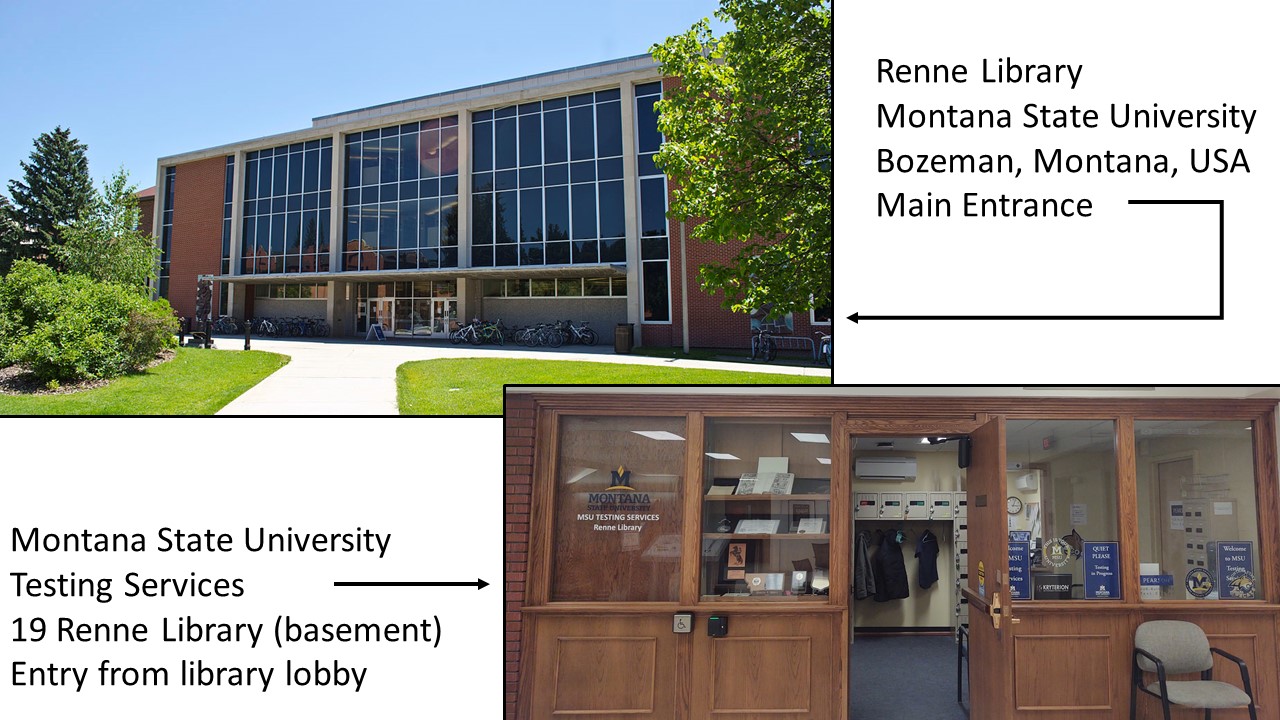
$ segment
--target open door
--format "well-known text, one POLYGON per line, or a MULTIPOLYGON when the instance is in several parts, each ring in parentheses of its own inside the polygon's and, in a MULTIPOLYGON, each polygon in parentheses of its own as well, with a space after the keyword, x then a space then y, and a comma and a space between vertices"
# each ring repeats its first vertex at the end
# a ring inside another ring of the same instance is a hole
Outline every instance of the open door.
POLYGON ((997 418, 987 422, 971 434, 971 459, 966 478, 969 525, 969 557, 968 586, 961 591, 969 601, 969 621, 970 717, 986 719, 1011 718, 1012 700, 1011 660, 1013 640, 1011 606, 1008 591, 1008 563, 1005 477, 1006 459, 1004 418, 997 418))

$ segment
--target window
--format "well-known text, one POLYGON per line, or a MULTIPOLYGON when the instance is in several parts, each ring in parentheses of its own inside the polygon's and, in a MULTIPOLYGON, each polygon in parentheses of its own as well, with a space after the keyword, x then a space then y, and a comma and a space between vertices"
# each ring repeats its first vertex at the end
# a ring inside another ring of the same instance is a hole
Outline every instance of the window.
POLYGON ((472 114, 473 179, 472 184, 473 241, 472 262, 473 266, 524 266, 626 262, 625 209, 623 201, 620 91, 615 89, 510 106, 472 114))
POLYGON ((749 419, 709 419, 706 424, 706 450, 704 459, 701 567, 701 594, 704 599, 755 599, 826 602, 827 596, 814 593, 829 588, 831 482, 830 420, 804 419, 781 421, 749 419))
POLYGON ((552 564, 552 599, 556 601, 678 601, 682 522, 682 487, 685 458, 685 419, 669 417, 569 417, 560 421, 557 464, 554 527, 556 549, 552 564))
MULTIPOLYGON (((345 139, 347 170, 344 191, 343 269, 348 271, 371 270, 411 270, 456 267, 458 263, 457 234, 458 132, 456 116, 348 134, 345 139)), ((480 230, 492 233, 492 225, 480 230)))
POLYGON ((1010 592, 1013 599, 1043 600, 1120 599, 1120 555, 1117 510, 1115 423, 1109 420, 1009 420, 1007 427, 1006 509, 1010 536, 1010 592))
POLYGON ((653 104, 661 99, 661 81, 636 86, 636 148, 638 155, 640 230, 641 239, 643 323, 669 323, 671 319, 670 302, 669 232, 666 214, 667 206, 666 178, 653 161, 654 154, 660 149, 662 137, 657 128, 657 115, 653 104))
POLYGON ((168 298, 170 255, 172 243, 176 171, 176 167, 166 167, 165 171, 163 212, 162 216, 160 269, 158 279, 158 297, 168 298))
POLYGON ((509 279, 505 281, 499 280, 485 280, 483 286, 484 297, 587 297, 625 297, 626 293, 625 278, 561 278, 556 280, 550 279, 509 279))
MULTIPOLYGON (((332 138, 323 138, 248 153, 246 157, 243 206, 241 274, 309 273, 329 271, 330 190, 331 186, 332 138)), ((224 262, 229 266, 231 181, 228 177, 227 200, 224 206, 224 262)), ((234 157, 227 157, 229 176, 234 165, 234 157)))
MULTIPOLYGON (((222 250, 220 272, 225 275, 231 273, 231 225, 233 202, 233 187, 235 163, 235 156, 229 154, 226 158, 224 186, 224 200, 222 232, 222 250)), ((220 303, 221 314, 225 314, 225 303, 220 303)))
POLYGON ((1136 420, 1135 424, 1141 585, 1141 598, 1145 601, 1174 600, 1263 600, 1258 552, 1257 506, 1252 423, 1244 420, 1222 421, 1182 421, 1136 420))
POLYGON ((810 323, 813 325, 829 325, 832 323, 833 311, 833 304, 830 303, 822 307, 810 309, 810 323))
POLYGON ((286 284, 273 283, 253 285, 253 293, 256 298, 301 299, 323 299, 328 297, 327 285, 323 283, 317 284, 302 284, 290 283, 286 284))

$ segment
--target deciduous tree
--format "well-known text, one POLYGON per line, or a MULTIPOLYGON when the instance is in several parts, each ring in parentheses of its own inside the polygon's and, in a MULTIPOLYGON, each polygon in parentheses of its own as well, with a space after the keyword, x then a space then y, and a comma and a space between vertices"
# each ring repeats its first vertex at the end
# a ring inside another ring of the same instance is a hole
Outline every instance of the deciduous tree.
POLYGON ((101 190, 93 193, 90 201, 74 221, 59 228, 64 242, 53 251, 66 272, 82 274, 99 281, 126 285, 148 294, 149 282, 155 279, 157 262, 160 252, 150 237, 139 230, 139 209, 135 186, 130 183, 127 172, 123 168, 103 183, 101 190))
POLYGON ((702 265, 699 275, 705 290, 724 293, 724 305, 738 311, 770 306, 775 314, 831 305, 832 292, 833 200, 833 31, 831 2, 810 0, 722 0, 716 16, 734 28, 715 38, 706 19, 652 49, 667 75, 679 78, 678 87, 668 90, 659 106, 659 127, 666 141, 656 160, 673 181, 669 212, 673 218, 702 220, 690 233, 699 240, 739 245, 737 254, 729 263, 702 265))

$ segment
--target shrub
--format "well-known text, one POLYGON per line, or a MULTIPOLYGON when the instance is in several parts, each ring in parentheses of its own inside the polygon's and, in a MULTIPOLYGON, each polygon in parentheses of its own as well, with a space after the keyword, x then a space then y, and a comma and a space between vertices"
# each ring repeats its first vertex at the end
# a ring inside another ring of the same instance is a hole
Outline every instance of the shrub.
POLYGON ((46 384, 112 377, 144 367, 163 347, 176 347, 177 322, 166 300, 151 301, 134 289, 113 283, 100 283, 82 275, 56 273, 47 267, 20 260, 0 283, 0 364, 23 364, 46 384))

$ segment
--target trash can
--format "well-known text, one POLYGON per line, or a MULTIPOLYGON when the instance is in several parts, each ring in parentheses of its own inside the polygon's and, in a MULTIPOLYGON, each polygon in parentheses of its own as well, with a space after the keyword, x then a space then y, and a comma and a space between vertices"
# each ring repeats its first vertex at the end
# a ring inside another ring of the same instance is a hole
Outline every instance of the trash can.
POLYGON ((630 354, 633 347, 633 325, 628 323, 618 323, 615 329, 615 354, 630 354))

